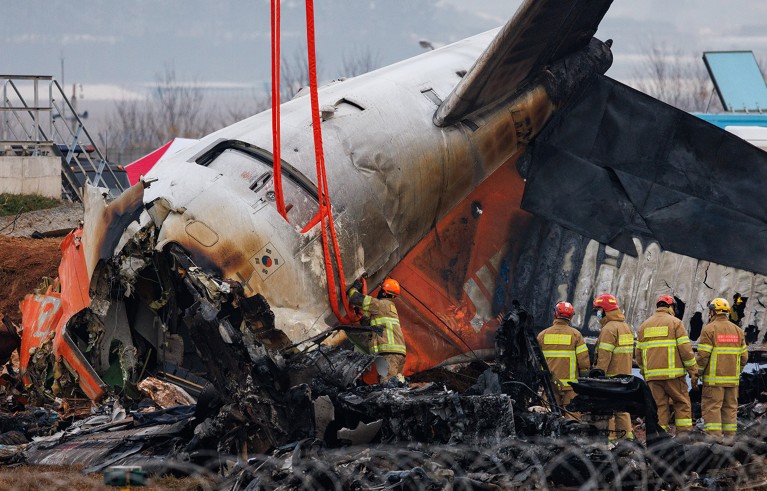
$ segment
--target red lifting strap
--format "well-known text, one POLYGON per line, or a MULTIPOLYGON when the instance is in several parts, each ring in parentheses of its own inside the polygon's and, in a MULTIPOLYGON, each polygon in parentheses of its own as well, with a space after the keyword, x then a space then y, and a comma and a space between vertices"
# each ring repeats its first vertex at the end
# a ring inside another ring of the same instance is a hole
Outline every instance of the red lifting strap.
MULTIPOLYGON (((320 115, 318 96, 313 0, 306 0, 306 16, 309 80, 310 89, 312 124, 314 141, 316 165, 319 208, 317 215, 303 228, 302 233, 306 232, 319 223, 321 227, 321 232, 327 281, 328 295, 331 308, 341 323, 349 324, 359 320, 350 306, 346 294, 344 272, 332 215, 323 151, 320 115), (336 286, 336 272, 339 280, 341 301, 346 314, 342 316, 340 311, 336 286), (333 258, 338 269, 334 268, 333 258)), ((280 103, 273 99, 273 105, 280 103)), ((273 4, 279 2, 279 0, 273 0, 273 4)))
POLYGON ((278 213, 288 221, 284 201, 281 174, 280 107, 280 0, 272 0, 271 5, 271 44, 272 48, 271 52, 272 70, 271 76, 272 90, 272 117, 273 151, 274 189, 276 205, 278 213))

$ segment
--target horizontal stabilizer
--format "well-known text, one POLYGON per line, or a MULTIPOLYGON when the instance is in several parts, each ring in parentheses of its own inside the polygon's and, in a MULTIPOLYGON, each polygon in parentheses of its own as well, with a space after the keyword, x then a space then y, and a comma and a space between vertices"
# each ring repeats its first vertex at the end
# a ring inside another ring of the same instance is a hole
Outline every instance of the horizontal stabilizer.
POLYGON ((528 179, 521 207, 594 239, 636 256, 630 237, 646 237, 656 240, 665 250, 767 275, 767 202, 764 198, 764 184, 767 180, 767 153, 717 127, 604 76, 598 76, 571 105, 559 112, 530 146, 522 174, 528 179))
POLYGON ((503 100, 515 91, 530 76, 546 65, 586 47, 595 33, 612 0, 527 0, 501 30, 488 47, 437 110, 433 121, 439 126, 446 126, 459 121, 465 116, 496 101, 503 100))

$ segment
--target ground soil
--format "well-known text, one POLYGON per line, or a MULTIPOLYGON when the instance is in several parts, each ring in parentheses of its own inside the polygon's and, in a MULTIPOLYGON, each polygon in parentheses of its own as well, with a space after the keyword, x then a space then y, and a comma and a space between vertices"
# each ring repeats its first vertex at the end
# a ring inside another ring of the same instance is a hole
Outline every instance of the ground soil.
POLYGON ((19 304, 26 294, 34 292, 45 276, 53 278, 58 276, 57 269, 61 259, 60 244, 63 237, 39 239, 32 239, 31 235, 35 232, 66 231, 75 228, 82 218, 82 209, 80 204, 66 203, 56 208, 26 213, 12 217, 3 217, 0 221, 0 313, 17 326, 21 328, 21 315, 19 304))
POLYGON ((0 236, 0 312, 4 315, 5 319, 14 323, 17 327, 21 327, 21 315, 19 304, 26 294, 31 293, 41 283, 41 279, 45 276, 53 278, 58 276, 57 270, 61 257, 59 246, 62 238, 36 239, 17 237, 0 236))

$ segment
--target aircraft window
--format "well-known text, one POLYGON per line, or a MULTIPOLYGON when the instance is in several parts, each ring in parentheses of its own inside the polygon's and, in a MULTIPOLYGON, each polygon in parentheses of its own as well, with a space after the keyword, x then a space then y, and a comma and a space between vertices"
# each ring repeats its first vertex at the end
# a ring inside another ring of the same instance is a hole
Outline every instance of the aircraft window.
MULTIPOLYGON (((209 159, 205 159, 207 167, 211 168, 228 177, 241 181, 248 186, 261 201, 276 207, 272 162, 254 152, 247 151, 237 148, 226 148, 218 151, 209 159)), ((283 164, 282 182, 285 205, 289 221, 298 226, 304 226, 318 212, 318 202, 316 192, 310 189, 311 184, 307 182, 299 182, 294 176, 295 172, 287 164, 283 164)))

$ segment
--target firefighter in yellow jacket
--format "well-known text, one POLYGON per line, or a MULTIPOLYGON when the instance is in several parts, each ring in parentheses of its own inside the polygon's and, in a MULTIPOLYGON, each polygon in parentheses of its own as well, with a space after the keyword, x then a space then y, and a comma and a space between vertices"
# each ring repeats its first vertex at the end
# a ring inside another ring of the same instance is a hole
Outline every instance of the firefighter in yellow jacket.
POLYGON ((379 376, 379 383, 385 383, 391 378, 402 374, 406 356, 406 347, 396 307, 393 301, 401 293, 400 285, 395 279, 387 278, 383 283, 376 298, 360 292, 361 286, 356 282, 348 292, 349 302, 362 311, 371 327, 382 326, 384 331, 380 334, 372 333, 369 338, 367 349, 367 353, 380 355, 387 360, 389 367, 387 376, 379 376))
POLYGON ((705 432, 720 439, 723 433, 725 437, 734 437, 737 429, 737 409, 739 380, 740 374, 748 359, 748 354, 743 330, 728 320, 730 309, 729 301, 722 298, 716 298, 709 303, 710 317, 709 323, 703 328, 699 339, 697 353, 697 364, 703 382, 702 403, 702 414, 705 432))
POLYGON ((554 308, 555 318, 552 326, 542 331, 537 338, 548 366, 557 383, 555 394, 558 406, 565 406, 574 398, 575 393, 569 383, 576 381, 579 375, 586 375, 590 366, 590 361, 586 344, 581 333, 569 325, 574 313, 574 307, 568 302, 558 302, 554 308))
POLYGON ((693 386, 697 385, 697 366, 688 335, 683 323, 675 315, 675 301, 673 296, 663 295, 656 300, 656 312, 641 324, 637 334, 636 361, 656 403, 659 424, 667 431, 670 418, 669 399, 673 405, 675 417, 674 421, 677 432, 691 431, 692 425, 691 404, 685 375, 689 373, 693 386))
MULTIPOLYGON (((612 294, 604 293, 596 297, 593 302, 593 308, 602 328, 595 347, 596 359, 595 368, 602 370, 607 376, 622 375, 631 375, 634 346, 634 336, 631 328, 625 321, 625 317, 619 307, 617 300, 612 294)), ((633 439, 634 435, 629 413, 619 411, 610 421, 611 434, 620 439, 633 439)))

